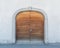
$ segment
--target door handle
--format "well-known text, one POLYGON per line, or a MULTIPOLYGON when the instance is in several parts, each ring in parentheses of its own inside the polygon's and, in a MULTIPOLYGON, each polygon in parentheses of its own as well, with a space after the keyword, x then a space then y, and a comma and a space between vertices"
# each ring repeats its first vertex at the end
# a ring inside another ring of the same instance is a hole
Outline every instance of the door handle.
POLYGON ((32 32, 32 29, 30 29, 30 32, 32 32))

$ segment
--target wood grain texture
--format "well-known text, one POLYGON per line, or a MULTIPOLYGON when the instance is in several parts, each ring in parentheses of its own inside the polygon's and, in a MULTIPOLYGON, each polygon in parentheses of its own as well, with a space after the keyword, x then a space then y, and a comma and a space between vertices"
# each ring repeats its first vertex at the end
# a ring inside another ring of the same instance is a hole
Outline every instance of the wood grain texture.
POLYGON ((21 12, 17 14, 16 19, 16 35, 17 39, 35 39, 33 38, 38 39, 44 39, 44 15, 42 13, 34 11, 23 11, 25 12, 21 12))

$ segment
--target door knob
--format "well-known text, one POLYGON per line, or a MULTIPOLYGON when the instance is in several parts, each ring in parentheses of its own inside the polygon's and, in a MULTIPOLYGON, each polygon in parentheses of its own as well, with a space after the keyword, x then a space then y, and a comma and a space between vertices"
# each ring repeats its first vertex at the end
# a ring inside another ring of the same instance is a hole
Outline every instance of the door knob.
POLYGON ((32 32, 32 29, 30 29, 30 32, 32 32))

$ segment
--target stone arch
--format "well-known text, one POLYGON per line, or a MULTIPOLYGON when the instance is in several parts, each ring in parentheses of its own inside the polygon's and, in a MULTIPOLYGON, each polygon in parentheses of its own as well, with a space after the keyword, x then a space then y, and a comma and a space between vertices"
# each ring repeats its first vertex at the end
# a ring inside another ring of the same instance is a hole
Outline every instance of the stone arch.
POLYGON ((12 38, 15 42, 16 40, 16 17, 18 13, 24 11, 29 10, 38 11, 36 12, 41 12, 44 16, 44 42, 47 43, 48 37, 47 39, 48 33, 48 21, 47 23, 48 20, 47 15, 42 9, 30 8, 22 8, 24 9, 20 9, 15 12, 13 16, 12 23, 12 29, 13 27, 12 31, 12 35, 13 33, 12 38))

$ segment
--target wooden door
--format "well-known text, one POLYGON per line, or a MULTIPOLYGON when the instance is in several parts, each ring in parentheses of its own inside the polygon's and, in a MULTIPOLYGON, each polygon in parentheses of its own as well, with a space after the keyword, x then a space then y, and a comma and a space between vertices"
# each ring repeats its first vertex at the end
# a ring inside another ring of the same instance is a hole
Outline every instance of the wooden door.
POLYGON ((18 13, 16 17, 16 35, 17 39, 44 39, 44 17, 42 13, 34 11, 24 11, 19 13, 18 13))
POLYGON ((30 13, 31 18, 30 21, 30 29, 32 30, 31 33, 31 39, 44 39, 44 18, 43 14, 39 12, 34 11, 30 13))
POLYGON ((18 13, 16 17, 16 38, 19 39, 29 39, 29 23, 30 25, 29 20, 30 22, 29 16, 30 12, 20 12, 22 13, 18 13))

